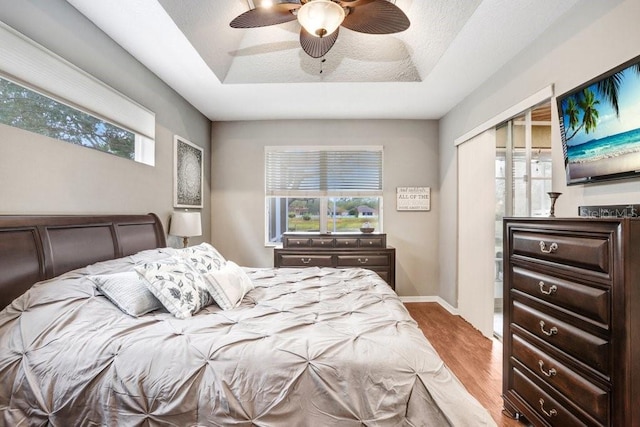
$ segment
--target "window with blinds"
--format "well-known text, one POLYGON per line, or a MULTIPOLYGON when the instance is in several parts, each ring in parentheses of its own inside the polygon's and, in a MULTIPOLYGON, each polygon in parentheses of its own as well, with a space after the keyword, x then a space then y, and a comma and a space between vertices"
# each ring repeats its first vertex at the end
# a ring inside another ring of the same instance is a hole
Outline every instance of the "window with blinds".
POLYGON ((280 243, 282 234, 287 231, 332 232, 349 232, 358 231, 366 223, 378 231, 382 230, 383 150, 381 146, 335 147, 265 147, 265 189, 267 212, 267 244, 280 243))

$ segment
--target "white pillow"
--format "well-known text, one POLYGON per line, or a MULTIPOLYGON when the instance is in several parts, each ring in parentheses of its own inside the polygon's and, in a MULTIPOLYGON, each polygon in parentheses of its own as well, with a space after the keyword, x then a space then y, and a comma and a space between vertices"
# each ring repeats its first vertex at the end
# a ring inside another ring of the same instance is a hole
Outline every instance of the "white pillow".
POLYGON ((198 245, 177 250, 178 254, 183 257, 197 270, 202 274, 205 274, 214 270, 219 270, 226 262, 225 258, 211 245, 207 243, 202 243, 198 245))
POLYGON ((181 258, 171 258, 171 259, 150 263, 135 267, 135 269, 141 277, 145 279, 145 284, 149 290, 162 304, 167 310, 177 318, 183 319, 191 316, 207 305, 211 303, 211 298, 207 291, 207 287, 201 275, 191 265, 181 258))
POLYGON ((208 291, 218 305, 224 310, 228 310, 237 307, 241 302, 247 292, 255 287, 245 272, 238 265, 231 261, 227 261, 223 267, 205 274, 204 276, 208 291))
POLYGON ((147 288, 144 281, 133 271, 128 272, 91 276, 88 278, 95 283, 100 292, 106 296, 110 301, 126 314, 137 317, 152 311, 162 308, 162 304, 147 288))

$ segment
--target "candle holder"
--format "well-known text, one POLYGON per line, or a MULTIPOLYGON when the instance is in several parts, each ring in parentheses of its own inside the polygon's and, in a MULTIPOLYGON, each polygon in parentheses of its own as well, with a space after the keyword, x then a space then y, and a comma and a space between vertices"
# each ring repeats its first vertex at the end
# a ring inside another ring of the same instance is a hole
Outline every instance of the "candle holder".
POLYGON ((548 192, 547 194, 549 195, 551 202, 549 217, 555 217, 555 204, 558 198, 562 193, 558 192, 548 192))

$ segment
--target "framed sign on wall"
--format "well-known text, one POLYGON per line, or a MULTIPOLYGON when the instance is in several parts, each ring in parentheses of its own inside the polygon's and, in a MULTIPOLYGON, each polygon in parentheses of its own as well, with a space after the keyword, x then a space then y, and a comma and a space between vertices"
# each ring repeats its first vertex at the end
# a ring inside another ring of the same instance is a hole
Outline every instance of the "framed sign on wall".
POLYGON ((396 200, 397 198, 397 211, 430 211, 430 187, 397 187, 396 200))
POLYGON ((179 208, 203 208, 203 149, 187 140, 176 135, 174 138, 174 207, 179 208))

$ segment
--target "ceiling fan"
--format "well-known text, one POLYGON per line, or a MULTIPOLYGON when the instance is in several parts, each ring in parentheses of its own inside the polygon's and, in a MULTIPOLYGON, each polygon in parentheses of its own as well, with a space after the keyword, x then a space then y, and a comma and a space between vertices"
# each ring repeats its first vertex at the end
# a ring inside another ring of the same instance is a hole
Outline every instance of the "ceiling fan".
POLYGON ((340 26, 358 32, 370 34, 390 34, 404 31, 410 26, 410 22, 404 12, 394 4, 386 0, 290 0, 277 2, 263 1, 262 5, 241 14, 231 21, 230 26, 234 28, 251 28, 275 25, 295 20, 297 19, 301 26, 300 37, 300 45, 308 55, 314 58, 322 57, 331 49, 337 39, 340 26))

